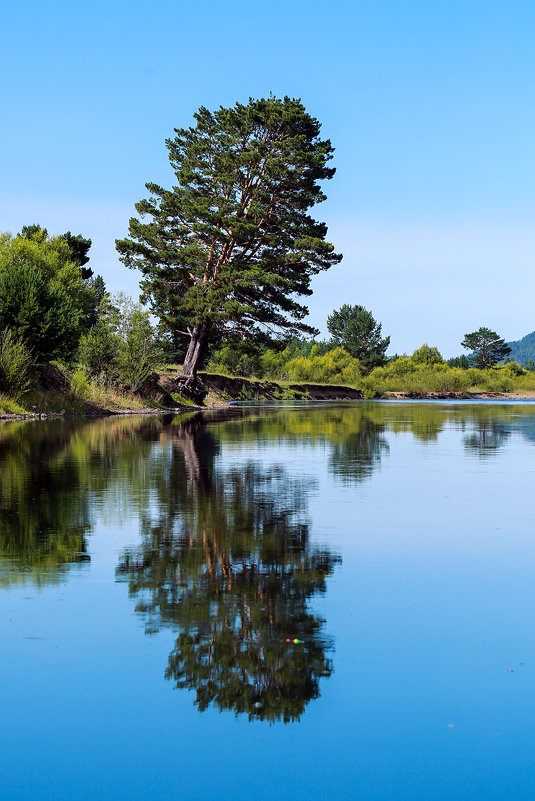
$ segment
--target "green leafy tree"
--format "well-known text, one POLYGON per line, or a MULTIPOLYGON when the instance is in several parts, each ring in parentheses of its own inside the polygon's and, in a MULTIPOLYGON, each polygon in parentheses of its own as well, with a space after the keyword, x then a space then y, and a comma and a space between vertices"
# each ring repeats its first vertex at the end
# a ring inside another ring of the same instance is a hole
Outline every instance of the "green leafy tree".
POLYGON ((427 364, 425 365, 443 364, 444 361, 437 347, 428 345, 426 342, 419 349, 415 350, 410 359, 417 364, 427 364))
POLYGON ((0 334, 0 390, 6 391, 15 398, 20 398, 31 387, 31 369, 33 365, 33 359, 30 351, 22 339, 15 337, 9 328, 5 328, 0 334))
POLYGON ((80 331, 89 329, 96 321, 105 290, 101 276, 92 277, 92 270, 84 266, 89 261, 88 252, 92 241, 79 234, 75 236, 69 232, 58 236, 50 236, 47 230, 36 224, 22 227, 21 233, 14 237, 8 233, 0 234, 0 273, 22 264, 30 265, 40 272, 45 281, 61 287, 69 296, 73 302, 77 311, 80 331))
POLYGON ((119 373, 119 377, 134 393, 144 384, 156 367, 161 359, 162 352, 156 336, 156 332, 150 320, 150 313, 124 293, 119 293, 113 299, 114 310, 110 318, 114 326, 118 342, 117 362, 119 373))
POLYGON ((78 361, 85 368, 92 377, 103 377, 107 382, 117 375, 117 361, 120 344, 119 338, 115 333, 109 319, 103 315, 89 330, 81 336, 78 352, 78 361))
POLYGON ((301 101, 286 97, 281 100, 272 96, 212 112, 202 106, 195 115, 196 126, 177 130, 175 137, 166 141, 176 185, 170 190, 151 182, 146 185, 151 197, 136 204, 136 210, 150 221, 130 220, 129 237, 115 243, 125 265, 140 269, 143 275, 142 289, 154 312, 172 329, 179 330, 190 340, 181 375, 195 376, 206 340, 216 331, 221 337, 231 334, 262 341, 267 332, 315 333, 314 329, 302 322, 308 311, 295 297, 311 294, 310 279, 341 260, 326 239, 327 225, 312 218, 307 210, 326 198, 318 182, 332 177, 335 170, 326 166, 334 151, 329 140, 319 139, 320 123, 307 113, 301 101))
POLYGON ((464 353, 460 356, 451 358, 447 360, 447 365, 452 368, 457 367, 463 369, 467 369, 471 366, 468 358, 464 353))
POLYGON ((390 343, 390 337, 382 338, 382 326, 374 318, 371 312, 361 305, 354 305, 345 304, 338 310, 333 311, 327 320, 327 327, 335 342, 345 348, 349 354, 360 361, 366 369, 370 369, 384 363, 386 351, 390 343))
POLYGON ((65 290, 56 284, 47 282, 39 271, 30 265, 22 263, 0 273, 0 329, 10 328, 15 337, 20 338, 31 351, 37 361, 45 361, 54 358, 69 358, 75 349, 78 341, 78 316, 73 302, 65 290))
POLYGON ((497 333, 485 327, 481 327, 477 331, 466 334, 460 345, 471 352, 470 361, 478 368, 483 369, 494 365, 501 361, 510 354, 511 349, 497 333))
POLYGON ((88 252, 92 243, 91 239, 84 238, 81 234, 74 235, 69 231, 60 236, 68 243, 71 254, 72 260, 79 266, 83 280, 90 279, 93 275, 93 270, 84 266, 89 262, 88 252))

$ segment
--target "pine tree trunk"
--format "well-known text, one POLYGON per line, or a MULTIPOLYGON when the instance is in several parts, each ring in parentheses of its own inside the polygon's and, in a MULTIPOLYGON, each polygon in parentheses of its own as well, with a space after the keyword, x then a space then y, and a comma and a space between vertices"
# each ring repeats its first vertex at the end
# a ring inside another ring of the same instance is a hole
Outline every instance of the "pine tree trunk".
POLYGON ((184 361, 180 376, 191 376, 195 378, 206 339, 206 333, 203 326, 198 326, 193 329, 190 342, 184 361))

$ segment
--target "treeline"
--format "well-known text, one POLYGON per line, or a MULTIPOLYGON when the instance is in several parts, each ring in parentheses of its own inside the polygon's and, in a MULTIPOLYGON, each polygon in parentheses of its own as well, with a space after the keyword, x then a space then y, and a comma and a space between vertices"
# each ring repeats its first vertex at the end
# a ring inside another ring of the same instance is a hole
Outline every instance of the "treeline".
POLYGON ((240 353, 235 347, 225 346, 214 352, 206 366, 207 371, 276 381, 301 382, 350 385, 363 390, 367 398, 381 397, 384 393, 397 391, 415 394, 436 393, 490 392, 535 391, 535 371, 522 368, 515 361, 482 369, 474 366, 467 357, 445 361, 437 348, 424 344, 410 356, 396 356, 385 360, 382 365, 369 370, 342 347, 328 341, 292 340, 282 351, 268 349, 255 353, 240 353))
POLYGON ((511 349, 498 334, 486 327, 480 327, 477 331, 466 334, 460 344, 471 353, 445 361, 437 348, 424 344, 411 355, 387 357, 386 351, 390 343, 390 336, 383 337, 381 323, 377 322, 370 311, 359 305, 344 304, 339 310, 334 310, 327 320, 327 327, 332 339, 319 342, 313 340, 293 339, 282 349, 267 348, 242 351, 234 345, 225 345, 214 352, 208 364, 208 369, 217 372, 282 381, 339 384, 347 384, 362 389, 367 397, 380 397, 386 392, 399 391, 413 394, 479 392, 509 392, 520 389, 529 390, 535 389, 535 364, 529 362, 525 370, 517 362, 507 361, 511 349))
MULTIPOLYGON (((53 236, 38 225, 30 225, 16 235, 0 234, 0 393, 29 405, 28 396, 36 389, 39 364, 55 362, 67 377, 73 397, 106 404, 112 392, 117 402, 128 393, 143 393, 153 372, 171 362, 177 369, 186 352, 187 336, 180 337, 162 314, 156 326, 148 310, 123 293, 111 296, 101 275, 95 275, 89 264, 90 239, 69 233, 53 236)), ((529 361, 525 368, 508 360, 510 349, 495 332, 483 327, 465 336, 461 343, 469 354, 445 361, 437 348, 424 344, 411 355, 386 357, 390 336, 383 337, 381 325, 364 306, 345 304, 327 317, 328 341, 294 337, 253 341, 214 333, 206 340, 200 366, 209 372, 284 382, 342 384, 362 389, 366 397, 381 397, 385 392, 431 393, 535 391, 535 363, 529 361)))

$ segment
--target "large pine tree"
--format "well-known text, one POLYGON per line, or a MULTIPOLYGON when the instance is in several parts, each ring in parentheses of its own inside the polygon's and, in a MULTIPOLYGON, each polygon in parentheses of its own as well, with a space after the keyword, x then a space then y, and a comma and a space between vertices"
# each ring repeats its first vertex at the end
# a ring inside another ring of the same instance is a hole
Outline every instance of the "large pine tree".
POLYGON ((177 184, 169 190, 151 182, 146 185, 151 196, 135 205, 139 215, 149 220, 130 219, 129 237, 116 243, 122 262, 143 272, 142 291, 167 328, 190 338, 181 375, 195 376, 206 340, 213 335, 261 340, 267 336, 317 332, 303 321, 309 311, 295 299, 301 295, 311 295, 310 278, 341 260, 326 240, 327 226, 308 215, 309 208, 326 199, 318 182, 333 177, 334 169, 326 166, 334 151, 329 140, 319 139, 320 123, 307 113, 299 99, 268 97, 212 112, 203 107, 195 114, 196 126, 175 130, 175 137, 166 141, 177 184))

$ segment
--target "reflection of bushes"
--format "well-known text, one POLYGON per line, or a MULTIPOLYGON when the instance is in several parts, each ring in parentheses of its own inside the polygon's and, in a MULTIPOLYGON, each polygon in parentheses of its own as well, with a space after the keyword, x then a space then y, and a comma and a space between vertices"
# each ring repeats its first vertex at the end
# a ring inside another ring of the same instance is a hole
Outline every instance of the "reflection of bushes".
POLYGON ((7 568, 2 570, 0 584, 30 580, 39 585, 60 580, 70 565, 88 560, 86 541, 92 527, 92 505, 103 493, 116 488, 112 514, 114 521, 124 519, 143 503, 145 482, 155 481, 158 470, 145 461, 154 437, 158 438, 162 422, 120 418, 112 420, 99 420, 83 424, 67 421, 5 423, 0 426, 0 559, 5 560, 7 568), (109 486, 112 475, 120 475, 121 481, 109 486))

